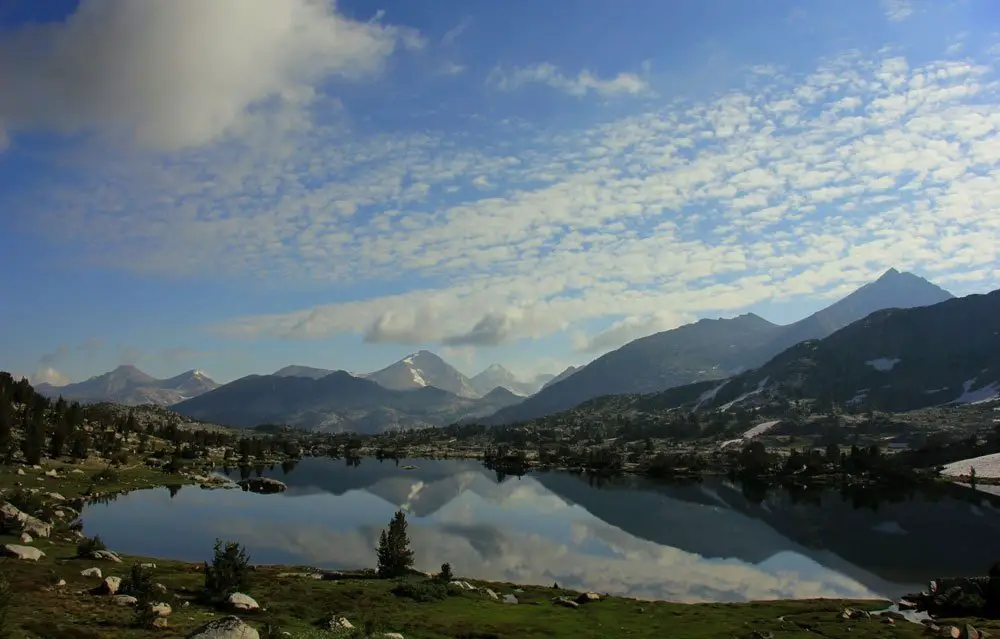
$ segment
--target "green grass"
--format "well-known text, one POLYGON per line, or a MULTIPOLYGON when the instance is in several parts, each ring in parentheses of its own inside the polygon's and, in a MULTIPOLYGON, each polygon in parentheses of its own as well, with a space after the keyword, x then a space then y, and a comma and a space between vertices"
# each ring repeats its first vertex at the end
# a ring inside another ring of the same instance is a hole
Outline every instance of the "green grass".
MULTIPOLYGON (((616 597, 570 609, 555 606, 550 599, 562 595, 575 597, 575 592, 544 587, 520 586, 519 605, 502 604, 477 591, 453 594, 440 601, 421 603, 391 593, 399 583, 395 580, 353 579, 322 581, 299 577, 278 577, 278 573, 298 570, 290 567, 267 567, 251 573, 250 593, 267 611, 241 615, 247 622, 261 630, 268 624, 295 637, 333 637, 333 633, 317 631, 315 624, 332 613, 348 618, 356 627, 399 632, 409 639, 541 639, 545 638, 604 639, 610 637, 670 637, 679 639, 749 637, 753 631, 772 633, 775 638, 922 637, 923 627, 901 621, 890 627, 884 619, 843 621, 839 613, 847 604, 874 611, 885 603, 824 600, 692 605, 640 601, 616 597)), ((82 569, 97 565, 107 575, 125 576, 135 557, 124 557, 121 565, 77 559, 71 543, 39 544, 48 555, 38 563, 4 560, 0 565, 17 592, 10 617, 18 632, 27 632, 29 637, 128 638, 152 636, 182 637, 210 619, 225 614, 197 603, 203 577, 198 564, 154 559, 153 580, 166 586, 169 592, 163 598, 174 607, 167 629, 155 631, 131 628, 132 609, 115 605, 110 597, 86 593, 100 581, 79 576, 82 569), (51 588, 51 582, 59 577, 68 581, 65 587, 51 588)), ((519 586, 471 581, 505 595, 519 586)), ((968 620, 978 628, 1000 634, 1000 623, 968 620)), ((10 543, 14 538, 0 538, 0 543, 10 543)))
POLYGON ((19 481, 25 488, 36 488, 44 492, 57 492, 70 500, 83 495, 90 491, 102 493, 113 493, 135 489, 148 488, 170 484, 192 484, 191 480, 179 474, 169 474, 159 469, 148 467, 137 458, 131 458, 126 466, 112 469, 111 477, 105 472, 108 467, 106 462, 100 463, 89 460, 81 463, 75 463, 59 461, 46 461, 42 470, 25 469, 25 475, 16 475, 16 468, 0 466, 0 489, 9 490, 14 488, 19 481), (44 473, 55 468, 61 475, 57 478, 46 477, 44 473))

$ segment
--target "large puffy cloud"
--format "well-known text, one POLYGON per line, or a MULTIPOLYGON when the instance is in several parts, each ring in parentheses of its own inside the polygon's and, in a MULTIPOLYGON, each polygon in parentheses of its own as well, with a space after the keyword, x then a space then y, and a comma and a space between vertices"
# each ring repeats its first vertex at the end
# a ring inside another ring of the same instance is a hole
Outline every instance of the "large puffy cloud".
POLYGON ((134 2, 130 0, 82 0, 77 10, 63 22, 23 27, 0 35, 0 130, 45 129, 69 132, 94 132, 126 137, 151 148, 172 149, 202 145, 245 126, 258 107, 301 106, 313 99, 315 84, 331 76, 357 80, 377 72, 399 43, 412 47, 421 45, 419 37, 411 30, 351 20, 338 13, 334 2, 319 0, 285 0, 274 2, 245 2, 241 0, 171 0, 167 2, 134 2))

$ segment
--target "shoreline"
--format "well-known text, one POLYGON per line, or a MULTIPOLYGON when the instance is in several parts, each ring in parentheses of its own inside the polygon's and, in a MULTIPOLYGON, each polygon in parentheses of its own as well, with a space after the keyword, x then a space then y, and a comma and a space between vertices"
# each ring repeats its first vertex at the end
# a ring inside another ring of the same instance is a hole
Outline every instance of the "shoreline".
MULTIPOLYGON (((922 632, 925 628, 892 615, 871 615, 894 603, 886 599, 778 599, 731 603, 685 603, 600 595, 600 601, 572 606, 556 600, 583 600, 585 593, 546 586, 459 578, 475 588, 440 601, 418 602, 392 594, 396 581, 377 579, 363 571, 326 571, 312 567, 278 564, 254 564, 249 595, 257 599, 265 611, 235 613, 260 633, 269 625, 284 628, 294 637, 309 637, 322 615, 341 614, 358 627, 379 627, 407 638, 467 637, 599 637, 611 625, 630 629, 624 636, 658 636, 669 628, 690 637, 749 636, 746 629, 763 634, 850 622, 855 625, 853 636, 883 636, 889 619, 922 632), (453 617, 469 628, 470 634, 435 633, 434 628, 448 626, 453 617), (488 593, 515 595, 521 605, 506 605, 488 593), (509 628, 505 616, 518 619, 518 629, 509 628), (844 619, 848 610, 858 611, 859 618, 844 619), (370 619, 373 611, 383 619, 370 619)), ((107 633, 80 636, 125 637, 164 636, 164 629, 128 628, 132 610, 108 596, 90 593, 102 583, 79 573, 86 568, 100 567, 105 575, 126 576, 132 561, 155 564, 154 578, 166 588, 164 597, 175 611, 166 618, 168 636, 186 636, 196 625, 233 612, 204 607, 195 600, 203 577, 200 563, 145 556, 121 556, 122 563, 76 558, 76 545, 82 533, 70 534, 70 518, 55 518, 51 537, 28 544, 46 553, 39 561, 5 561, 4 567, 14 583, 38 596, 41 609, 50 609, 49 630, 40 633, 28 596, 16 597, 12 617, 21 627, 45 636, 61 636, 51 628, 72 624, 83 613, 110 625, 107 633), (54 575, 66 582, 64 586, 51 586, 54 575)), ((15 488, 38 489, 39 494, 57 494, 65 499, 48 499, 47 508, 77 504, 83 509, 90 502, 141 489, 200 483, 188 472, 173 475, 137 463, 122 469, 101 485, 93 477, 107 466, 102 463, 67 464, 49 461, 37 469, 2 467, 0 481, 6 496, 15 488), (56 477, 45 474, 58 468, 56 477)), ((1000 634, 1000 622, 990 625, 970 620, 976 627, 1000 634)), ((0 535, 1 544, 18 543, 16 535, 0 535)), ((433 581, 424 574, 411 577, 417 585, 433 581)), ((388 636, 368 633, 355 636, 388 636)))

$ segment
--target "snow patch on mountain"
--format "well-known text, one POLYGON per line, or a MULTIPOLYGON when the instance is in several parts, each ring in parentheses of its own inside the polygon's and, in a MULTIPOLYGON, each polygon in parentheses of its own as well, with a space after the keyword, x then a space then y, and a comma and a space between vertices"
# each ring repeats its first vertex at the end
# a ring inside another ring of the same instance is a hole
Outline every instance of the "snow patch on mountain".
POLYGON ((963 395, 950 403, 955 404, 976 404, 994 401, 1000 398, 1000 389, 995 381, 979 388, 974 388, 977 381, 978 380, 974 378, 963 383, 963 395))
POLYGON ((882 372, 887 372, 892 370, 901 360, 897 358, 887 358, 883 357, 864 362, 866 365, 870 366, 876 370, 882 372))

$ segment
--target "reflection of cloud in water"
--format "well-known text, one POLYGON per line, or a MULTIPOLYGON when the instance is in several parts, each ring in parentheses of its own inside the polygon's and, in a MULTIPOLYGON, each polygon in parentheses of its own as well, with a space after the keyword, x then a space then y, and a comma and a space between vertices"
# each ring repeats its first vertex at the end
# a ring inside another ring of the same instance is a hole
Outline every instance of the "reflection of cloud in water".
MULTIPOLYGON (((547 585, 556 582, 563 586, 645 598, 684 601, 729 601, 755 599, 833 597, 875 597, 866 587, 799 556, 770 571, 735 560, 707 560, 694 554, 653 544, 596 521, 574 521, 569 543, 560 544, 537 534, 529 534, 485 524, 412 522, 408 529, 419 570, 436 571, 442 563, 449 562, 457 574, 494 580, 547 585), (595 542, 610 548, 613 553, 600 555, 584 551, 584 546, 595 542)), ((315 527, 292 529, 275 524, 245 522, 235 530, 236 521, 226 527, 252 546, 272 548, 300 556, 304 563, 321 566, 365 567, 374 565, 378 526, 349 531, 332 531, 315 527)))

